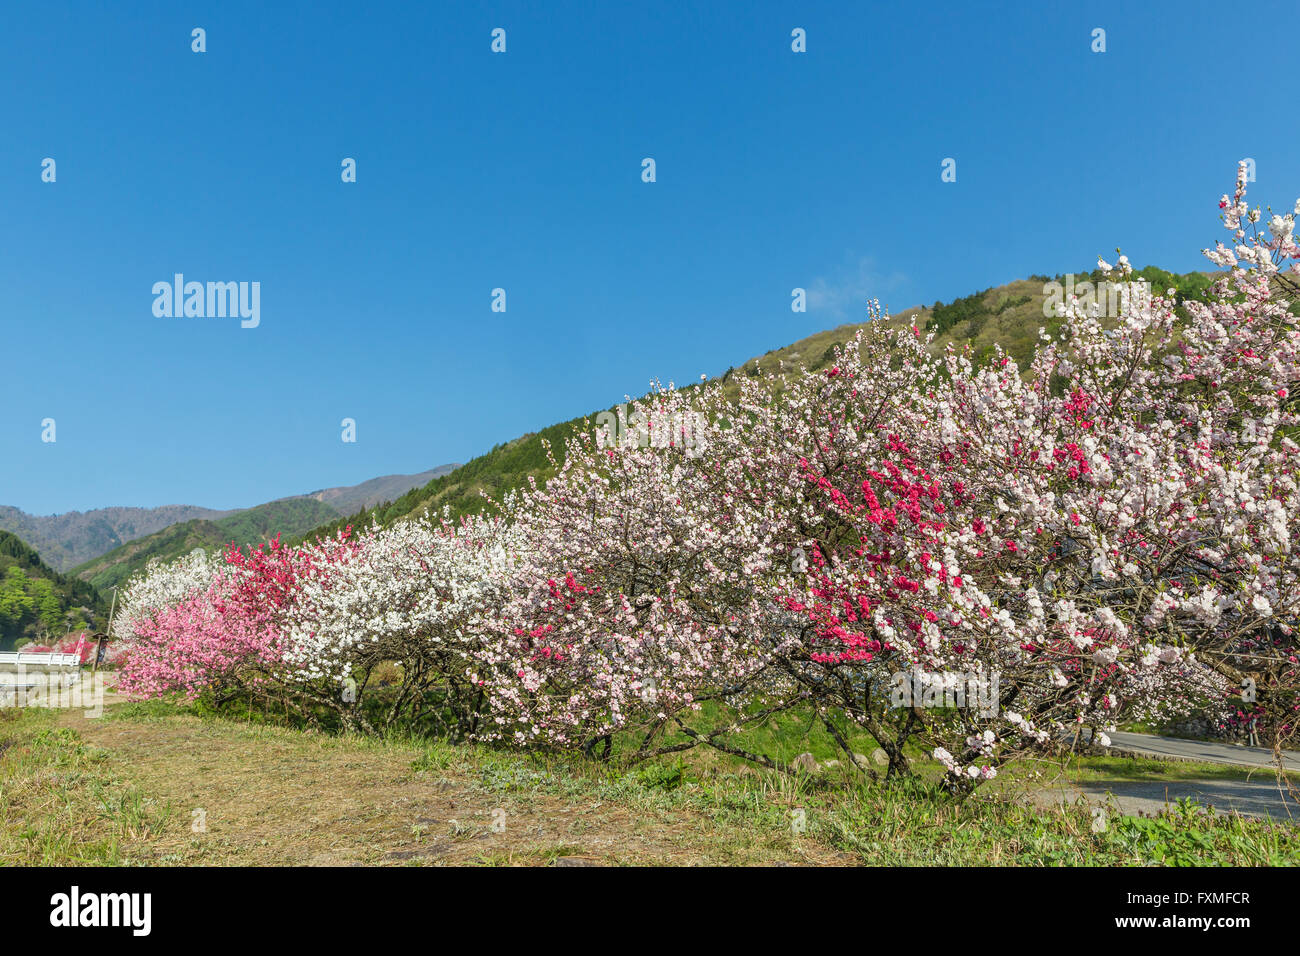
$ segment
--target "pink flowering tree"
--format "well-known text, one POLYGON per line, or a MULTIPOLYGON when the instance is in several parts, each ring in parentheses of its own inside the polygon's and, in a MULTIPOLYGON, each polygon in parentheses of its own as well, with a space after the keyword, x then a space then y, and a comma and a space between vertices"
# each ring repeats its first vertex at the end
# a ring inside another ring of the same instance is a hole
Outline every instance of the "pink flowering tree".
POLYGON ((299 705, 310 704, 332 707, 347 721, 350 710, 308 682, 284 679, 285 625, 304 584, 353 549, 345 531, 336 541, 291 549, 276 539, 247 553, 232 546, 220 561, 200 550, 174 563, 154 565, 126 586, 113 633, 124 643, 125 659, 119 674, 119 688, 132 697, 147 697, 179 694, 191 700, 206 693, 219 703, 243 694, 299 705))
MULTIPOLYGON (((1183 301, 1133 282, 1126 258, 1101 269, 1117 273, 1122 292, 1117 316, 1068 302, 1061 334, 1044 340, 1028 370, 1008 374, 1009 359, 976 370, 961 356, 948 356, 951 378, 957 389, 950 450, 972 465, 967 481, 984 480, 984 551, 1003 572, 994 603, 1025 623, 1025 654, 1067 654, 1061 668, 1078 724, 1099 722, 1103 731, 1120 717, 1169 717, 1194 706, 1214 708, 1239 682, 1269 715, 1273 735, 1289 733, 1295 722, 1295 567, 1290 544, 1296 512, 1294 417, 1288 402, 1296 376, 1295 312, 1283 268, 1296 273, 1292 215, 1271 217, 1268 233, 1247 238, 1240 221, 1261 216, 1244 209, 1244 171, 1224 218, 1239 244, 1208 253, 1216 264, 1232 268, 1202 301, 1183 301)), ((1022 715, 1041 729, 1036 705, 1022 715)))
POLYGON ((1205 659, 1236 687, 1236 722, 1254 725, 1278 750, 1297 739, 1300 716, 1300 641, 1297 637, 1298 566, 1293 542, 1300 501, 1297 497, 1297 389, 1300 385, 1300 250, 1294 233, 1300 202, 1283 215, 1246 204, 1246 168, 1239 168, 1235 192, 1220 199, 1224 225, 1232 239, 1204 253, 1224 273, 1205 303, 1188 303, 1189 320, 1162 360, 1160 385, 1163 402, 1182 413, 1188 443, 1194 443, 1199 508, 1189 510, 1187 522, 1199 531, 1186 546, 1185 572, 1169 583, 1159 624, 1196 622, 1192 639, 1205 659))
POLYGON ((984 362, 956 349, 937 356, 923 333, 880 315, 820 373, 774 370, 729 388, 658 389, 569 441, 554 478, 460 523, 425 517, 349 539, 191 559, 153 570, 128 586, 116 630, 133 648, 123 686, 135 693, 261 693, 307 709, 328 708, 356 730, 419 720, 442 733, 609 756, 618 740, 634 760, 704 745, 783 770, 782 761, 739 744, 740 731, 786 710, 810 714, 860 767, 853 743, 866 734, 885 755, 888 776, 906 773, 916 743, 944 764, 955 789, 969 789, 1021 754, 1075 745, 1085 727, 1099 744, 1118 723, 1228 706, 1262 723, 1275 743, 1295 732, 1297 699, 1296 426, 1297 353, 1294 218, 1246 208, 1244 175, 1221 207, 1234 241, 1206 253, 1226 273, 1199 302, 1136 283, 1126 259, 1100 265, 1119 283, 1118 313, 1072 301, 1023 369, 1000 351, 984 362), (372 676, 390 665, 396 677, 373 721, 372 676))
POLYGON ((821 722, 851 760, 850 738, 865 730, 888 758, 888 774, 907 772, 906 744, 922 742, 964 787, 989 778, 1000 764, 1027 750, 1056 747, 1070 727, 1112 723, 1159 701, 1178 699, 1174 650, 1145 646, 1128 633, 1051 604, 1053 565, 1069 547, 1037 513, 1057 480, 1075 481, 1084 471, 1069 440, 1059 440, 1036 456, 1025 442, 1022 421, 1031 410, 1049 421, 1071 400, 1036 390, 1002 357, 983 369, 958 356, 935 359, 917 329, 890 330, 883 318, 838 353, 833 368, 785 383, 775 411, 736 423, 740 445, 779 448, 783 454, 739 476, 755 496, 773 496, 781 517, 772 550, 807 558, 772 570, 774 611, 795 616, 799 640, 781 643, 770 666, 772 692, 813 702, 821 722), (1019 461, 1045 461, 1017 482, 1019 461))
MULTIPOLYGON (((119 673, 119 690, 133 697, 150 697, 178 693, 190 699, 210 691, 220 699, 258 679, 273 667, 279 655, 269 614, 259 611, 251 615, 234 613, 238 586, 236 574, 218 569, 209 580, 173 602, 123 615, 128 653, 119 673)), ((152 583, 157 583, 169 570, 164 568, 151 571, 152 583)))
POLYGON ((490 622, 474 676, 487 689, 491 716, 485 732, 518 745, 577 748, 608 757, 614 734, 628 733, 637 757, 687 748, 701 742, 727 750, 723 734, 697 731, 684 718, 707 702, 732 700, 764 672, 770 598, 759 575, 766 569, 771 519, 730 493, 718 470, 727 462, 713 450, 710 422, 722 399, 710 389, 693 404, 684 393, 669 388, 619 412, 619 422, 572 438, 554 479, 520 497, 515 526, 520 565, 514 571, 509 600, 490 622), (687 739, 664 743, 674 731, 687 739))

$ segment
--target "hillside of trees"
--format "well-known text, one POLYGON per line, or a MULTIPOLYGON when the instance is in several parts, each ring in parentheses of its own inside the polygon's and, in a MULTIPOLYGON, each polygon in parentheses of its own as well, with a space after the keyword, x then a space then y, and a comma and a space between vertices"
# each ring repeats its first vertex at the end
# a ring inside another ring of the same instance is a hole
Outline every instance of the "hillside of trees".
POLYGON ((69 631, 103 626, 108 608, 95 588, 90 583, 56 572, 42 561, 36 551, 10 532, 0 531, 0 650, 11 650, 20 643, 34 642, 41 643, 61 637, 69 631))
POLYGON ((226 547, 233 543, 242 546, 259 544, 279 534, 287 538, 302 534, 338 517, 337 509, 312 498, 296 497, 267 503, 214 521, 198 519, 180 523, 127 543, 76 568, 70 573, 103 592, 122 583, 153 559, 168 561, 199 548, 209 550, 226 547))
MULTIPOLYGON (((360 529, 376 522, 382 526, 427 510, 448 507, 454 518, 481 509, 484 495, 498 500, 507 492, 525 486, 530 476, 542 482, 553 473, 544 448, 548 441, 557 457, 562 459, 565 439, 604 409, 596 409, 584 418, 576 418, 501 444, 450 473, 383 505, 361 510, 298 536, 295 541, 332 534, 349 525, 360 529)), ((1035 275, 953 301, 897 310, 889 321, 896 325, 914 324, 936 334, 932 349, 968 345, 979 355, 987 355, 997 342, 1022 366, 1032 355, 1040 327, 1059 328, 1059 318, 1044 316, 1047 283, 1066 281, 1065 274, 1054 277, 1035 275)), ((760 367, 768 371, 789 368, 825 369, 832 362, 835 346, 849 341, 865 322, 824 331, 729 369, 722 377, 725 384, 734 375, 756 375, 760 367)), ((1213 280, 1207 273, 1174 274, 1150 265, 1136 273, 1159 291, 1175 287, 1180 298, 1199 297, 1213 280)), ((1100 283, 1109 278, 1099 270, 1075 272, 1073 281, 1100 283)))
POLYGON ((105 507, 84 512, 74 511, 53 515, 32 515, 12 506, 0 505, 0 530, 12 532, 40 554, 46 564, 65 574, 74 567, 125 543, 183 521, 199 519, 217 520, 230 512, 184 505, 168 505, 152 508, 130 507, 105 507))

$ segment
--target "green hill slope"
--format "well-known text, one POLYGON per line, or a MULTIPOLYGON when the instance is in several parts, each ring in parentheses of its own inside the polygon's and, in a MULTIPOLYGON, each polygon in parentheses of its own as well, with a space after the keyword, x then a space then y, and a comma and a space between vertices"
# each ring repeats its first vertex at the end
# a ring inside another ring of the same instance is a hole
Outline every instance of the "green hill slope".
POLYGON ((71 574, 103 591, 122 583, 136 571, 155 559, 166 561, 182 556, 197 548, 211 549, 224 548, 233 542, 241 546, 261 543, 279 534, 291 539, 338 517, 338 510, 312 498, 300 497, 271 502, 215 520, 198 519, 176 524, 150 535, 129 542, 73 569, 71 574))
MULTIPOLYGON (((543 444, 548 440, 557 454, 562 453, 564 440, 584 424, 581 416, 504 444, 384 506, 362 510, 304 534, 297 540, 332 533, 347 525, 362 527, 376 521, 381 525, 434 508, 449 507, 454 517, 481 509, 484 493, 497 500, 508 491, 525 486, 530 476, 544 481, 551 473, 543 444)), ((913 324, 936 333, 933 349, 969 344, 978 356, 989 354, 997 342, 1023 365, 1032 354, 1040 327, 1056 330, 1061 320, 1043 314, 1050 295, 1044 290, 1051 281, 1065 282, 1064 274, 1055 277, 1035 276, 979 292, 947 304, 937 303, 897 311, 889 321, 894 326, 913 324)), ((734 376, 758 374, 759 368, 775 372, 779 366, 820 370, 830 365, 835 346, 849 341, 866 323, 844 325, 816 334, 733 367, 721 377, 725 385, 734 376)), ((1176 275, 1149 266, 1138 274, 1158 289, 1177 288, 1181 297, 1199 296, 1212 280, 1204 273, 1176 275)), ((1105 280, 1101 272, 1076 272, 1074 282, 1105 280)), ((585 417, 592 418, 603 409, 595 409, 585 417)))
POLYGON ((43 561, 56 570, 66 573, 72 568, 125 543, 183 521, 199 519, 218 520, 231 512, 184 505, 169 505, 151 508, 129 507, 104 507, 85 512, 74 511, 55 515, 30 515, 13 506, 0 505, 0 530, 12 532, 40 554, 43 561))
POLYGON ((0 650, 11 650, 18 641, 43 641, 62 637, 66 632, 83 628, 101 626, 107 610, 101 597, 90 583, 57 572, 44 563, 35 551, 12 533, 0 531, 0 650))

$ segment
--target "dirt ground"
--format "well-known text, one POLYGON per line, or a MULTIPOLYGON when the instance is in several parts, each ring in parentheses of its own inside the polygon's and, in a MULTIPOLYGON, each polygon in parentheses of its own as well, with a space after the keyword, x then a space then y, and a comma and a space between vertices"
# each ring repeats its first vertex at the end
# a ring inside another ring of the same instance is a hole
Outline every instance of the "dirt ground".
POLYGON ((276 728, 177 716, 155 719, 89 719, 76 710, 60 715, 59 724, 75 729, 85 743, 106 751, 105 770, 139 788, 154 805, 172 810, 162 830, 125 848, 136 862, 217 865, 489 864, 512 865, 724 864, 757 865, 844 864, 852 859, 785 832, 748 832, 738 840, 736 829, 718 825, 702 814, 676 808, 632 807, 587 796, 543 792, 535 787, 484 786, 482 774, 457 766, 417 770, 422 752, 411 746, 355 741, 276 728))

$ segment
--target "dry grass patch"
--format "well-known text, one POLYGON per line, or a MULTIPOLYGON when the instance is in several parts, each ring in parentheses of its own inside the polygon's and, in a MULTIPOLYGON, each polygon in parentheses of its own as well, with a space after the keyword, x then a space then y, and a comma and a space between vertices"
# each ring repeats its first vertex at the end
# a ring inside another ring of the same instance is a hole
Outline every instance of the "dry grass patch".
MULTIPOLYGON (((94 771, 59 781, 69 786, 65 811, 55 819, 46 815, 55 788, 39 747, 23 762, 0 756, 0 766, 25 796, 9 812, 25 819, 48 818, 51 831, 72 833, 70 841, 44 841, 39 855, 12 842, 16 861, 51 863, 77 860, 75 845, 113 846, 90 857, 99 862, 201 865, 379 865, 484 864, 535 865, 701 864, 844 863, 852 858, 772 826, 743 830, 717 823, 710 815, 628 790, 630 801, 605 795, 598 769, 592 778, 527 757, 472 749, 321 735, 283 728, 183 715, 88 720, 78 711, 41 719, 94 771), (138 804, 139 821, 98 819, 84 798, 109 784, 138 804)), ((13 746, 28 751, 41 731, 28 722, 13 746)))

